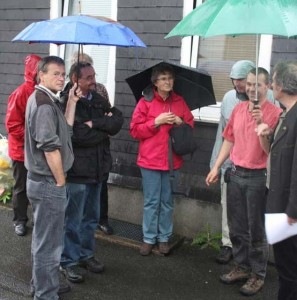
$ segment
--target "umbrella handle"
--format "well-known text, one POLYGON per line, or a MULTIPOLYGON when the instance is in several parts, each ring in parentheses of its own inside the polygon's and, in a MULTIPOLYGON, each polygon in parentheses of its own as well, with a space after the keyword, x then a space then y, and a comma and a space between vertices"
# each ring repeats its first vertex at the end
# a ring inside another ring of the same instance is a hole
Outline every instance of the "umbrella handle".
MULTIPOLYGON (((81 49, 81 54, 83 54, 83 45, 79 44, 78 47, 78 54, 77 61, 77 65, 79 65, 80 51, 81 49)), ((76 92, 76 91, 79 85, 78 83, 79 75, 79 69, 77 66, 77 70, 76 79, 77 87, 75 91, 74 92, 74 93, 77 97, 76 92)))

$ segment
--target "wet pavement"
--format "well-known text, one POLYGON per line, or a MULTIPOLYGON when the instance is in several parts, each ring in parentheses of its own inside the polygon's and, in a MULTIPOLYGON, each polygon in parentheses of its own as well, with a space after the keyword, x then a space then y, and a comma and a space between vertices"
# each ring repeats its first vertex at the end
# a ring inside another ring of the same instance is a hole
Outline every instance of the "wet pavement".
MULTIPOLYGON (((140 257, 137 246, 131 247, 124 246, 119 242, 115 243, 101 239, 99 234, 97 241, 96 257, 105 264, 106 268, 105 272, 101 274, 86 273, 86 279, 85 283, 75 284, 71 283, 72 292, 61 295, 60 300, 87 300, 91 299, 110 300, 178 300, 238 300, 247 298, 239 294, 239 289, 242 283, 238 283, 231 285, 222 284, 219 280, 219 275, 229 270, 231 265, 218 265, 214 259, 217 253, 212 249, 201 250, 187 242, 175 250, 168 256, 164 256, 153 254, 147 257, 140 257)), ((29 286, 31 270, 30 248, 31 238, 31 227, 26 237, 20 237, 15 234, 12 222, 12 209, 0 205, 0 300, 19 300, 32 299, 29 295, 29 286)), ((263 290, 256 295, 248 298, 256 300, 270 300, 277 299, 277 274, 273 265, 268 265, 267 276, 263 290)))

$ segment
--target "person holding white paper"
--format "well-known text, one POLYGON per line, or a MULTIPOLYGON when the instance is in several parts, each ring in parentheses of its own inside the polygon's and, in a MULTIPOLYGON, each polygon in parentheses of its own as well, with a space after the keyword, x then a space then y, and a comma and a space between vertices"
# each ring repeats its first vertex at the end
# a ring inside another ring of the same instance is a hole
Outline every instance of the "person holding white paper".
MULTIPOLYGON (((287 221, 289 225, 297 223, 297 103, 297 61, 292 62, 280 62, 274 67, 273 82, 273 88, 274 96, 285 108, 285 109, 273 134, 266 124, 260 124, 257 129, 263 149, 268 153, 270 147, 269 173, 267 207, 267 213, 285 213, 287 216, 287 221)), ((279 276, 279 285, 278 300, 297 300, 297 235, 294 235, 273 245, 275 261, 279 276)))

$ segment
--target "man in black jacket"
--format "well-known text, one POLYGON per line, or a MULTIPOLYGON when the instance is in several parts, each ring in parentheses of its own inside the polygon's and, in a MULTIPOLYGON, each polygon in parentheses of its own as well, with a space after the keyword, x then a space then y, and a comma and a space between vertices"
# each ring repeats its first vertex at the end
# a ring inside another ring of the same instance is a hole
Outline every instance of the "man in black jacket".
POLYGON ((75 283, 84 281, 84 277, 79 267, 83 267, 94 273, 101 273, 105 266, 94 258, 95 239, 94 234, 99 220, 100 210, 99 201, 103 178, 110 171, 112 163, 109 146, 109 135, 114 135, 119 131, 123 123, 123 119, 120 111, 115 108, 111 108, 108 101, 95 91, 96 83, 95 76, 95 72, 91 64, 83 62, 72 65, 69 76, 71 81, 64 91, 65 104, 67 101, 67 90, 77 81, 83 95, 78 102, 75 117, 72 140, 74 155, 74 162, 72 167, 67 174, 67 188, 68 204, 65 217, 64 247, 61 260, 61 270, 66 276, 68 280, 75 283))
MULTIPOLYGON (((269 189, 267 201, 267 213, 281 213, 286 214, 288 224, 292 225, 297 223, 297 191, 296 187, 297 179, 297 174, 296 170, 297 162, 297 61, 284 61, 276 64, 274 68, 273 83, 273 89, 274 97, 279 100, 285 109, 279 120, 279 122, 271 138, 271 130, 267 124, 260 124, 257 129, 262 139, 262 147, 266 152, 270 151, 267 178, 267 186, 269 189)), ((279 285, 278 300, 290 300, 297 299, 297 235, 294 235, 273 245, 275 262, 279 275, 279 285)))

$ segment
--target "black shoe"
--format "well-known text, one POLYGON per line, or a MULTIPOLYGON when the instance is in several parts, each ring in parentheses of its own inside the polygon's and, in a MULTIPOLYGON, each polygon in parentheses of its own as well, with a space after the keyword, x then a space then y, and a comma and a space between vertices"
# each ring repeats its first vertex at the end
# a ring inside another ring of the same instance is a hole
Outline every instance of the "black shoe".
POLYGON ((104 268, 104 265, 99 262, 93 257, 87 260, 81 261, 80 262, 80 266, 85 268, 91 272, 95 273, 99 273, 103 272, 104 268))
POLYGON ((232 256, 232 248, 227 246, 223 246, 222 248, 221 246, 221 250, 220 252, 216 258, 216 261, 221 264, 226 264, 231 260, 232 256))
POLYGON ((59 295, 69 292, 70 292, 71 288, 70 285, 69 285, 66 283, 60 283, 59 287, 58 294, 59 295))
POLYGON ((72 265, 74 266, 64 267, 60 266, 60 271, 64 274, 66 279, 71 282, 75 283, 79 283, 84 282, 84 277, 80 270, 79 266, 77 265, 72 265))
MULTIPOLYGON (((58 294, 59 295, 69 292, 70 292, 71 288, 67 283, 60 283, 59 287, 58 294)), ((31 287, 30 290, 30 296, 33 298, 35 294, 35 290, 34 287, 31 287)))
POLYGON ((18 223, 20 224, 16 224, 15 227, 15 233, 19 236, 25 236, 27 232, 27 229, 25 224, 23 223, 18 223))
POLYGON ((98 227, 104 234, 108 235, 112 235, 113 233, 113 228, 108 224, 99 224, 98 227))

